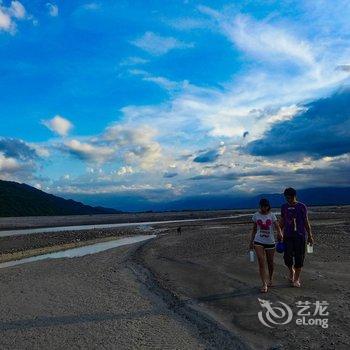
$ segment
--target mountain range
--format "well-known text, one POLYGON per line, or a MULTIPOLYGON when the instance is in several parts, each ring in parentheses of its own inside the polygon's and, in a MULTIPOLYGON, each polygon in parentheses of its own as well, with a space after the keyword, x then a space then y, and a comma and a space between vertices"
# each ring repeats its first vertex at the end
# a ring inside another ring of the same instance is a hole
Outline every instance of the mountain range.
MULTIPOLYGON (((71 199, 67 199, 47 193, 26 184, 9 181, 0 180, 0 216, 34 216, 67 215, 115 214, 127 211, 129 212, 144 211, 171 211, 194 210, 240 209, 257 208, 260 198, 268 198, 273 207, 279 207, 284 201, 283 195, 279 193, 270 193, 251 196, 217 195, 211 195, 187 197, 172 201, 160 202, 150 201, 145 198, 137 196, 130 197, 126 196, 106 195, 95 196, 77 195, 74 196, 75 200, 71 199), (84 204, 82 202, 91 204, 90 205, 84 204)), ((308 205, 345 205, 350 204, 350 187, 321 187, 317 188, 298 189, 298 199, 308 205)), ((62 194, 65 198, 69 195, 62 194)))
POLYGON ((0 180, 0 216, 34 216, 57 215, 99 214, 111 214, 121 212, 117 210, 97 206, 97 207, 90 206, 70 199, 66 199, 44 192, 26 184, 9 181, 0 180))
MULTIPOLYGON (((260 198, 265 198, 269 199, 273 207, 279 207, 284 201, 283 193, 266 193, 257 195, 243 195, 237 194, 227 195, 207 195, 184 197, 176 200, 158 201, 152 201, 145 197, 137 195, 124 195, 120 194, 117 196, 113 194, 93 195, 80 195, 76 194, 74 198, 90 205, 101 205, 125 211, 170 211, 193 210, 201 210, 238 209, 257 208, 260 198)), ((317 188, 297 189, 298 199, 308 205, 345 205, 350 204, 350 187, 319 187, 317 188)))

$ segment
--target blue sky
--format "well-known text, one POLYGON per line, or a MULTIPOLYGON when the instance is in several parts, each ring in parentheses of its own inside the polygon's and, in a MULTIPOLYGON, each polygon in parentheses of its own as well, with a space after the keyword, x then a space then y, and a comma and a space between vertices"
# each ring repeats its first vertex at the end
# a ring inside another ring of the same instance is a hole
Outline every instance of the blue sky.
POLYGON ((348 185, 350 94, 349 90, 350 58, 350 3, 346 1, 235 1, 121 1, 4 1, 0 2, 0 108, 1 112, 0 155, 0 178, 27 183, 52 193, 97 203, 106 196, 115 198, 116 206, 130 208, 133 197, 156 203, 202 195, 251 195, 263 192, 280 192, 283 187, 291 185, 298 188, 348 185))

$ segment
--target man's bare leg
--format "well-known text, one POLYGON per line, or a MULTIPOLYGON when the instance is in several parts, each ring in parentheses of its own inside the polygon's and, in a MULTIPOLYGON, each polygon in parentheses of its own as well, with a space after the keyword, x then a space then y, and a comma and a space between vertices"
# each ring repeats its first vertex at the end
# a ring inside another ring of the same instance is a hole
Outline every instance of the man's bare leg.
POLYGON ((293 283, 294 282, 295 274, 295 270, 293 266, 288 266, 289 271, 289 275, 288 277, 289 281, 293 283))
POLYGON ((294 278, 293 281, 293 285, 296 287, 300 287, 300 280, 301 268, 295 268, 294 278))

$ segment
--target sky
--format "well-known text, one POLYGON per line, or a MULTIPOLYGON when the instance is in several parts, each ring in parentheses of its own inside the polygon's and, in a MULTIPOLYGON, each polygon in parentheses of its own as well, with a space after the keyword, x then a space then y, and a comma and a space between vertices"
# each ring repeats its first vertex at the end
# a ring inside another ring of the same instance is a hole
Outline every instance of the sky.
POLYGON ((139 208, 135 203, 161 203, 199 196, 250 196, 261 193, 279 193, 287 186, 302 188, 349 185, 350 117, 350 2, 341 0, 265 1, 193 1, 189 0, 129 1, 51 1, 30 0, 12 1, 0 0, 0 179, 23 182, 54 194, 95 204, 105 204, 120 209, 139 208))

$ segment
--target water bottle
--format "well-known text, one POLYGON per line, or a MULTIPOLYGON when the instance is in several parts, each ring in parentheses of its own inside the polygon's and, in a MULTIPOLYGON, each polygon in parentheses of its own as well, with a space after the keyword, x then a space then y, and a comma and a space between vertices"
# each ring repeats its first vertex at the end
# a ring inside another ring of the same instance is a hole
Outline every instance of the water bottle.
POLYGON ((313 244, 312 246, 309 242, 307 245, 307 253, 313 253, 313 244))
POLYGON ((253 250, 250 250, 249 255, 249 260, 250 262, 254 262, 254 257, 255 255, 253 250))

